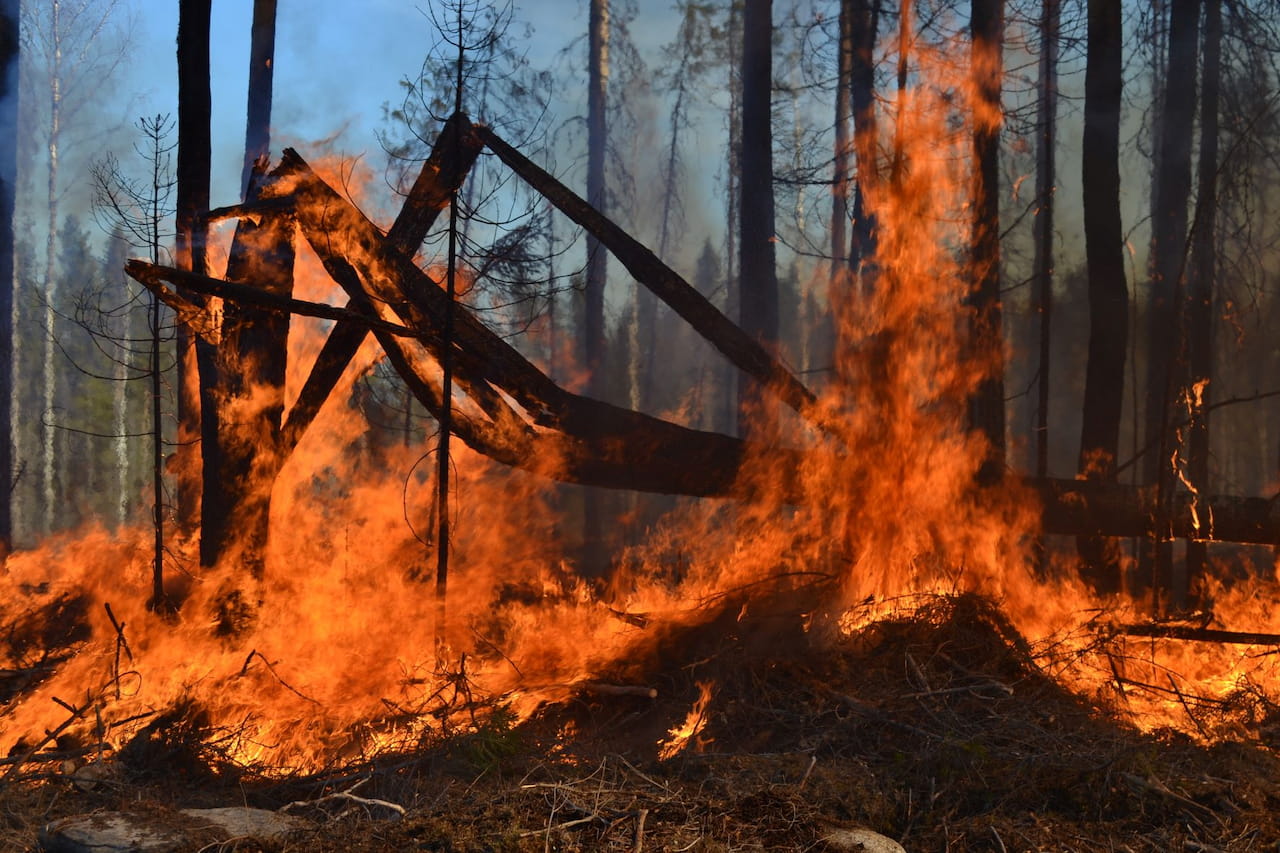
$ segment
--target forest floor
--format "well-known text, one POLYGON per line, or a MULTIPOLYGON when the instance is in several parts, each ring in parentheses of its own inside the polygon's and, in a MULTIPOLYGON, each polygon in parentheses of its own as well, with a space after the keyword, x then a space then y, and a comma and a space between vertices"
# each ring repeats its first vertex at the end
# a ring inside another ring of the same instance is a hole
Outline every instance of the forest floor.
POLYGON ((0 852, 36 849, 39 828, 58 817, 102 810, 163 815, 179 808, 248 805, 306 817, 305 829, 272 845, 191 843, 190 850, 373 851, 623 850, 627 851, 872 850, 884 835, 911 851, 1280 851, 1280 762, 1256 726, 1250 739, 1203 745, 1178 732, 1142 733, 1111 711, 1081 699, 1047 676, 995 608, 979 598, 935 598, 910 613, 873 624, 817 655, 756 625, 737 631, 732 615, 672 636, 646 665, 658 696, 585 694, 515 726, 503 713, 422 753, 383 756, 369 763, 302 779, 258 780, 215 772, 200 762, 199 749, 135 749, 126 776, 88 789, 57 776, 14 783, 0 793, 0 852), (714 685, 698 731, 679 754, 660 761, 659 744, 684 722, 704 683, 714 685), (878 836, 849 834, 860 827, 878 836))

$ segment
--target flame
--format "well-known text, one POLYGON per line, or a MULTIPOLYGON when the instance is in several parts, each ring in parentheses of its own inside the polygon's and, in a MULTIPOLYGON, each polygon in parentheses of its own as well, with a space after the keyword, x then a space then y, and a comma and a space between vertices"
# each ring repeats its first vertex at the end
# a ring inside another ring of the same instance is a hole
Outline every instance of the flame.
MULTIPOLYGON (((477 699, 495 700, 518 720, 605 673, 624 672, 671 627, 707 623, 728 600, 747 610, 772 596, 814 591, 806 612, 810 633, 853 632, 929 596, 975 591, 998 601, 1045 667, 1068 685, 1150 728, 1173 725, 1207 738, 1258 721, 1209 717, 1215 703, 1238 691, 1275 689, 1277 657, 1246 646, 1125 639, 1118 626, 1141 620, 1138 602, 1099 600, 1065 563, 1038 575, 1026 550, 1038 526, 1035 503, 1015 485, 979 491, 974 481, 986 447, 965 425, 966 398, 997 366, 996 354, 971 345, 962 313, 972 278, 964 260, 971 214, 968 124, 975 104, 957 51, 920 49, 914 54, 919 85, 894 94, 884 113, 903 123, 858 146, 880 157, 864 177, 868 205, 876 214, 878 244, 875 268, 837 282, 828 295, 840 334, 834 379, 820 394, 817 419, 836 428, 820 436, 794 416, 768 417, 779 443, 812 450, 796 477, 811 500, 792 506, 780 485, 785 479, 767 449, 746 462, 742 475, 756 501, 683 501, 620 557, 621 568, 604 591, 576 578, 568 561, 576 545, 561 529, 560 497, 545 479, 503 468, 461 447, 455 451, 453 553, 446 612, 436 608, 431 586, 432 445, 373 446, 363 414, 343 402, 380 355, 369 341, 279 474, 257 486, 272 495, 271 536, 261 579, 244 576, 233 554, 213 569, 198 570, 191 541, 174 541, 168 565, 184 605, 174 618, 148 612, 149 532, 92 528, 12 556, 0 577, 0 624, 12 628, 0 642, 0 668, 36 672, 43 680, 4 705, 0 750, 38 749, 53 731, 119 747, 164 710, 186 701, 201 709, 228 760, 287 773, 415 745, 477 725, 477 699)), ((1205 589, 1223 625, 1280 633, 1279 590, 1255 573, 1250 581, 1205 589)), ((326 330, 320 321, 297 319, 291 324, 286 401, 295 398, 326 330)), ((685 721, 659 743, 664 760, 698 742, 715 686, 706 681, 685 721)), ((311 252, 299 246, 296 293, 306 299, 336 299, 336 290, 311 252)), ((337 170, 353 193, 361 177, 337 170)))
POLYGON ((668 737, 658 742, 659 749, 658 758, 662 761, 669 760, 684 751, 692 742, 699 752, 704 745, 699 737, 708 720, 707 712, 713 697, 714 682, 697 682, 700 694, 688 713, 684 722, 670 730, 668 737))

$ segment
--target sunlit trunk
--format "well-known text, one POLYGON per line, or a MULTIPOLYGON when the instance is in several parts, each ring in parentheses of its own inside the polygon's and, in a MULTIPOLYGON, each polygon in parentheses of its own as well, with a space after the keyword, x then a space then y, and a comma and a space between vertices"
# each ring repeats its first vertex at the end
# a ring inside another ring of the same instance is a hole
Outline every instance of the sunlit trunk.
POLYGON ((57 249, 59 230, 59 194, 58 187, 61 134, 63 57, 62 42, 61 0, 51 0, 49 8, 50 23, 51 61, 49 84, 49 125, 46 143, 47 167, 47 228, 43 288, 44 312, 44 329, 42 379, 42 436, 41 477, 43 504, 42 531, 48 532, 54 529, 58 486, 55 430, 52 423, 55 416, 57 377, 56 364, 56 303, 58 294, 57 249))

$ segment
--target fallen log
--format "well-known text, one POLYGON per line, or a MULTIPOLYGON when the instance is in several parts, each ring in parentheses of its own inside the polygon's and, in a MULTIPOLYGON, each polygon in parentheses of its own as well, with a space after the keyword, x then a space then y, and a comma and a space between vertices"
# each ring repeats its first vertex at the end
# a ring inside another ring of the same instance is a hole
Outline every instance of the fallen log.
POLYGON ((492 152, 527 183, 566 215, 601 241, 637 281, 646 287, 670 307, 737 367, 777 394, 785 403, 810 420, 816 419, 815 395, 759 342, 726 317, 707 299, 648 249, 567 187, 504 141, 490 128, 478 124, 474 132, 492 152))

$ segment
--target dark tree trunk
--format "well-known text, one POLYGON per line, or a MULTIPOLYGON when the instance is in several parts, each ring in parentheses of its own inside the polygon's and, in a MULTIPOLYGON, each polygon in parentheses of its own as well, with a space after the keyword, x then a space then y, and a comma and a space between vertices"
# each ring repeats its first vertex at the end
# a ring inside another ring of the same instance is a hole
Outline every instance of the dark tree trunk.
POLYGON ((1038 343, 1037 402, 1034 427, 1037 477, 1048 476, 1050 370, 1051 366, 1051 325, 1053 302, 1057 116, 1059 35, 1062 0, 1043 0, 1039 61, 1040 97, 1037 109, 1036 194, 1038 207, 1034 233, 1035 253, 1033 264, 1035 282, 1034 303, 1038 343))
POLYGON ((15 268, 15 243, 14 224, 17 172, 18 92, 20 46, 19 33, 19 0, 0 0, 0 568, 12 548, 12 496, 13 464, 11 399, 12 395, 14 354, 12 315, 15 268))
POLYGON ((851 152, 850 125, 852 114, 855 0, 841 0, 838 20, 837 75, 835 98, 834 150, 833 169, 833 196, 831 220, 831 286, 834 291, 846 287, 842 276, 850 255, 847 236, 849 217, 850 174, 849 157, 851 152))
POLYGON ((245 151, 242 173, 241 197, 247 197, 250 179, 255 162, 269 155, 271 111, 272 107, 274 52, 277 0, 255 0, 251 33, 245 151))
MULTIPOLYGON (((210 119, 211 111, 209 39, 210 31, 211 0, 180 0, 177 48, 178 87, 178 145, 176 171, 176 260, 179 268, 202 274, 207 272, 206 246, 207 227, 202 218, 209 208, 211 142, 210 119)), ((201 439, 208 437, 201 418, 202 379, 212 371, 212 351, 196 337, 184 323, 178 326, 179 379, 178 390, 177 500, 179 525, 186 530, 194 529, 199 513, 201 485, 200 462, 201 439)))
MULTIPOLYGON (((775 260, 771 109, 772 63, 772 0, 746 0, 743 17, 741 196, 740 209, 740 325, 745 332, 772 351, 776 346, 779 329, 779 299, 775 260)), ((761 410, 765 403, 758 385, 746 377, 740 377, 739 407, 746 417, 744 435, 749 435, 768 422, 767 414, 761 410)))
POLYGON ((988 442, 988 451, 978 474, 980 482, 991 483, 1003 476, 1005 461, 1005 430, 1002 314, 1000 300, 1000 226, 999 153, 1000 130, 1003 118, 1001 96, 1003 33, 1003 0, 971 0, 971 71, 975 92, 973 123, 975 213, 972 236, 972 265, 976 281, 972 296, 971 341, 979 358, 985 363, 985 376, 969 400, 970 426, 982 432, 988 442))
POLYGON ((857 160, 857 180, 853 190, 852 239, 849 255, 850 266, 856 271, 875 254, 874 217, 866 210, 866 192, 874 181, 877 170, 878 133, 875 112, 875 65, 874 52, 878 31, 881 0, 846 0, 850 6, 852 48, 851 87, 851 109, 854 131, 854 143, 857 160))
MULTIPOLYGON (((1221 73, 1221 0, 1205 0, 1204 66, 1196 215, 1193 234, 1191 284, 1187 310, 1187 337, 1191 387, 1194 402, 1189 440, 1188 474, 1191 485, 1198 495, 1209 495, 1209 402, 1213 364, 1213 342, 1214 292, 1217 264, 1216 234, 1219 155, 1219 104, 1221 73)), ((1188 589, 1205 570, 1207 557, 1205 541, 1193 537, 1188 544, 1185 582, 1188 589)), ((1206 509, 1200 507, 1200 518, 1211 518, 1206 509)), ((1186 591, 1175 588, 1176 593, 1186 591)))
MULTIPOLYGON (((1090 324, 1078 470, 1087 478, 1114 481, 1119 436, 1128 327, 1128 296, 1124 267, 1124 237, 1120 212, 1119 133, 1122 86, 1122 6, 1112 0, 1089 0, 1085 90, 1082 181, 1090 324)), ((1121 587, 1117 568, 1104 559, 1102 540, 1087 536, 1079 542, 1082 557, 1095 584, 1103 591, 1116 591, 1121 587)))
MULTIPOLYGON (((1144 399, 1144 445, 1152 449, 1143 460, 1143 481, 1157 484, 1162 495, 1175 487, 1175 472, 1169 458, 1175 440, 1171 430, 1172 408, 1178 389, 1183 388, 1187 365, 1179 341, 1179 305, 1185 297, 1187 212, 1191 189, 1191 143, 1193 132, 1200 0, 1172 0, 1163 93, 1153 194, 1150 284, 1147 308, 1147 369, 1144 399)), ((1161 587, 1181 586, 1172 580, 1171 551, 1163 536, 1156 535, 1141 550, 1139 576, 1144 583, 1153 580, 1161 587)))

